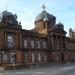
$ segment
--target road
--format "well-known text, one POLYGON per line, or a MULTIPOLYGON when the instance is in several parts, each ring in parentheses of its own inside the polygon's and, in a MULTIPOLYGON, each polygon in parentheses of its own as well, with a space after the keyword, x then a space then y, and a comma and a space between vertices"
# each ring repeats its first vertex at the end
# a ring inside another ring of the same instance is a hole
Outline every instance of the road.
POLYGON ((0 75, 75 75, 75 64, 72 64, 68 65, 64 65, 51 67, 40 69, 33 70, 33 69, 26 70, 22 70, 10 71, 4 71, 0 72, 0 75))

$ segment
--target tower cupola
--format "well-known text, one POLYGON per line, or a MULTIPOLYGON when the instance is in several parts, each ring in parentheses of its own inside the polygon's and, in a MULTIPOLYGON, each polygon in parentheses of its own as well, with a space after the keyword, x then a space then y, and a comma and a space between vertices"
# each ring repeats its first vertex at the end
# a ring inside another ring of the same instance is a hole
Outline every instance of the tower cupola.
POLYGON ((42 8, 42 9, 41 13, 36 16, 34 24, 35 24, 35 29, 39 31, 45 29, 45 28, 49 28, 53 27, 56 23, 56 17, 52 15, 46 11, 46 6, 43 4, 41 8, 42 8))

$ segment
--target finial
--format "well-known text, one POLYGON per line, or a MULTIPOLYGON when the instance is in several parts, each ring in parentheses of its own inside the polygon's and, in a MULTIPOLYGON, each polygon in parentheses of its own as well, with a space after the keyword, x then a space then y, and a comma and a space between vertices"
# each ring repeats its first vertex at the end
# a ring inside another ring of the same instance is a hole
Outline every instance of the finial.
POLYGON ((59 19, 59 24, 61 24, 60 20, 59 19))
POLYGON ((44 0, 43 1, 42 10, 45 11, 46 6, 44 4, 44 0))
POLYGON ((44 0, 43 1, 43 6, 44 4, 44 0))
POLYGON ((7 2, 6 4, 6 12, 7 10, 7 2))

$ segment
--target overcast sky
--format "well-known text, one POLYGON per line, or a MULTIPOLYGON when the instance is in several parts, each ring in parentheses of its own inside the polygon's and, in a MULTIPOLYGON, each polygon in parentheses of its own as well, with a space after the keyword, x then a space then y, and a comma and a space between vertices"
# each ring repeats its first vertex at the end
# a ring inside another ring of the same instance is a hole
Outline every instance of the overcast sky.
MULTIPOLYGON (((43 0, 0 0, 0 12, 4 11, 5 9, 6 11, 6 7, 7 5, 7 9, 8 11, 13 13, 14 15, 16 13, 18 17, 18 21, 21 21, 22 27, 25 29, 30 29, 34 28, 34 24, 35 18, 41 11, 41 7, 43 3, 43 0)), ((59 21, 64 24, 65 29, 68 33, 69 28, 71 28, 75 29, 75 0, 44 0, 45 5, 46 7, 46 11, 51 14, 56 16, 57 19, 56 20, 57 24, 59 21)))

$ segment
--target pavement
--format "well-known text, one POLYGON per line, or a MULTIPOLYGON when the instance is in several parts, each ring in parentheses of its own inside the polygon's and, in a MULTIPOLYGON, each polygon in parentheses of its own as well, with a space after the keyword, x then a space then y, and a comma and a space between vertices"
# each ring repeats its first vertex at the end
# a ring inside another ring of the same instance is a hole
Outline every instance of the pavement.
POLYGON ((34 68, 28 69, 14 70, 8 70, 0 71, 0 75, 75 75, 75 63, 70 63, 66 64, 54 65, 52 65, 50 66, 45 68, 41 68, 33 69, 34 68))

